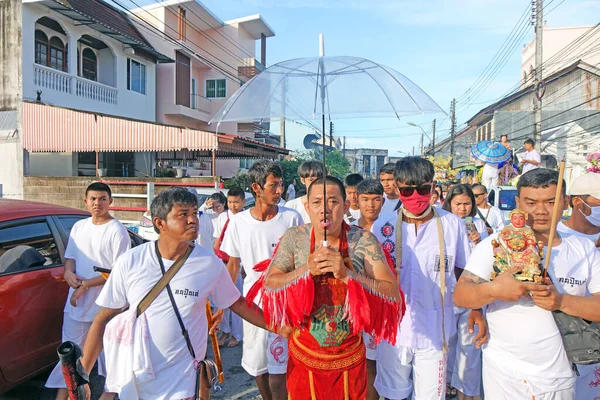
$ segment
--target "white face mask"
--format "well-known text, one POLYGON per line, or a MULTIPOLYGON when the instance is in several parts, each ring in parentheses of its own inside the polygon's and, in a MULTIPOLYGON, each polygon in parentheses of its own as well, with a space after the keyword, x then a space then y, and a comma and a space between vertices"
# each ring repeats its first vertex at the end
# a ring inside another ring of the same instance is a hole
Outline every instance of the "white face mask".
POLYGON ((583 204, 584 204, 589 208, 591 212, 590 215, 586 215, 580 210, 579 210, 584 216, 588 221, 588 222, 594 226, 599 227, 600 227, 600 206, 597 206, 593 207, 589 205, 584 201, 582 200, 583 204))

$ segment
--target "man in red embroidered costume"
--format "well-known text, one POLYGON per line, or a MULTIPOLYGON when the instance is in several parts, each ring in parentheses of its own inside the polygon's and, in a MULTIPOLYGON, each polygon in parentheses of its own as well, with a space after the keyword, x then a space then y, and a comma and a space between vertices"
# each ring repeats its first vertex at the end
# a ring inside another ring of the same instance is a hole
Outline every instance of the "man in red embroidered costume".
POLYGON ((362 337, 363 331, 373 335, 377 341, 384 339, 395 343, 396 327, 402 314, 402 296, 379 243, 373 234, 356 227, 349 227, 343 220, 348 208, 343 183, 334 177, 318 178, 309 188, 306 208, 310 218, 310 224, 290 228, 283 237, 264 279, 262 302, 267 322, 272 326, 290 326, 292 330, 289 340, 289 353, 287 386, 290 400, 319 399, 365 399, 367 384, 365 349, 362 337))

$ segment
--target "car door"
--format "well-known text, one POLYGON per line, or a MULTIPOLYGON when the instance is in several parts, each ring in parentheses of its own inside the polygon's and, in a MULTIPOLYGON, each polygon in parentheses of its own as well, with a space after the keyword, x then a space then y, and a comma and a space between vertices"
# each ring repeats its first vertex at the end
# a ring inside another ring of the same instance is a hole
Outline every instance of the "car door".
POLYGON ((63 310, 69 288, 63 280, 64 262, 64 244, 53 221, 49 218, 43 216, 16 220, 0 223, 0 370, 5 380, 11 382, 27 377, 57 361, 56 349, 61 341, 63 310))

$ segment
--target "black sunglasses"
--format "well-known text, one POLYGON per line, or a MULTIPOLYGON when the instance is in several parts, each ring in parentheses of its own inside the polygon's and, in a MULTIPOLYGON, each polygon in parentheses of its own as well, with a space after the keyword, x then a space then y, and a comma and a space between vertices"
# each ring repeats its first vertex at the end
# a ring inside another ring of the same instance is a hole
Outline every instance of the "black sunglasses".
POLYGON ((426 195, 430 193, 432 188, 432 184, 422 184, 424 185, 411 186, 399 187, 399 193, 404 197, 408 197, 412 196, 415 190, 416 190, 419 195, 426 195))
POLYGON ((477 197, 475 198, 486 195, 486 193, 481 193, 477 194, 474 194, 474 197, 477 197))

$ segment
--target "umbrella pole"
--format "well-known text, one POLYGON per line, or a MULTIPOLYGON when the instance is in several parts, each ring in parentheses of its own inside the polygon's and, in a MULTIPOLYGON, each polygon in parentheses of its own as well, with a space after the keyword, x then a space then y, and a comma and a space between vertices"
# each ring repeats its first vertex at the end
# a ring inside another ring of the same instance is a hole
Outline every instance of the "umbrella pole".
MULTIPOLYGON (((328 174, 326 163, 326 141, 325 118, 324 109, 323 107, 322 120, 322 142, 323 140, 322 149, 322 160, 325 170, 325 176, 329 175, 328 174)), ((327 207, 326 184, 326 178, 324 184, 324 222, 327 222, 327 207)), ((324 232, 323 247, 328 247, 327 238, 327 230, 328 229, 324 228, 324 232)))

